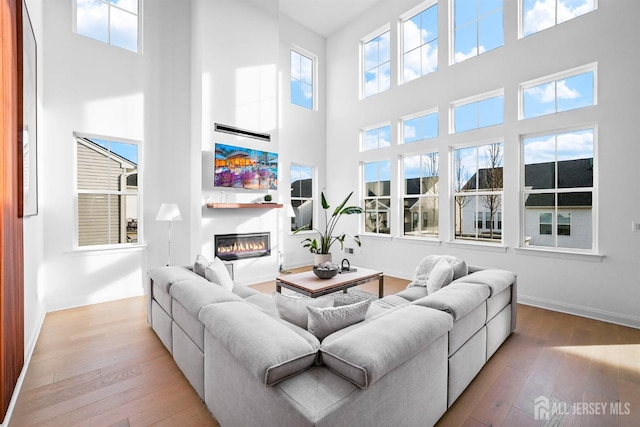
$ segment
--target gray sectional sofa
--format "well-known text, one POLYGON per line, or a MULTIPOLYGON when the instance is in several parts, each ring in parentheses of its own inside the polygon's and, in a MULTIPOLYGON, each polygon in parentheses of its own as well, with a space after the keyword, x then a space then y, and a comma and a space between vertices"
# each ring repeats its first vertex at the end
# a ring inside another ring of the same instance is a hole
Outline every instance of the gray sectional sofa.
POLYGON ((273 296, 236 284, 231 291, 210 282, 187 268, 168 266, 151 270, 146 288, 148 299, 148 321, 190 383, 222 426, 359 426, 388 425, 425 426, 435 424, 465 389, 486 362, 515 328, 517 286, 516 275, 508 271, 473 267, 441 289, 428 295, 425 287, 415 286, 372 303, 364 320, 333 333, 321 341, 308 331, 280 318, 273 296))

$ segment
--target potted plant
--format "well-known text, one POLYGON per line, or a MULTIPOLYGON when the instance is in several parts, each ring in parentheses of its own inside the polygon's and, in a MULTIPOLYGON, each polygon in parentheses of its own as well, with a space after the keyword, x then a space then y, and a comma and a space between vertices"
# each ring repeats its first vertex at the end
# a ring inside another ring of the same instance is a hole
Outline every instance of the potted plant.
MULTIPOLYGON (((331 208, 325 196, 324 191, 321 194, 321 206, 324 212, 325 222, 324 230, 313 228, 312 230, 318 233, 319 238, 306 238, 301 242, 305 248, 309 248, 310 252, 314 254, 314 265, 318 265, 324 262, 331 262, 331 255, 330 251, 331 247, 334 243, 339 242, 342 250, 347 235, 359 246, 361 246, 361 242, 358 236, 345 233, 334 235, 334 230, 338 222, 342 215, 360 214, 364 212, 363 209, 357 206, 348 206, 346 205, 353 193, 352 191, 334 210, 330 217, 328 217, 328 210, 331 208)), ((306 226, 294 231, 294 235, 303 230, 310 230, 312 227, 306 226)))

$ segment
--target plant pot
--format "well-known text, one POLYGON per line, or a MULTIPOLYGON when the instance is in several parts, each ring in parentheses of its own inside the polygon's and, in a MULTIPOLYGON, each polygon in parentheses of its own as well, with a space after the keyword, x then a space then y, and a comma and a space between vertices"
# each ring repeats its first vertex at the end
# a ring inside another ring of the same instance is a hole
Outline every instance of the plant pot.
POLYGON ((333 254, 330 253, 326 254, 314 254, 314 266, 317 265, 321 264, 328 261, 328 262, 332 262, 332 255, 333 254))

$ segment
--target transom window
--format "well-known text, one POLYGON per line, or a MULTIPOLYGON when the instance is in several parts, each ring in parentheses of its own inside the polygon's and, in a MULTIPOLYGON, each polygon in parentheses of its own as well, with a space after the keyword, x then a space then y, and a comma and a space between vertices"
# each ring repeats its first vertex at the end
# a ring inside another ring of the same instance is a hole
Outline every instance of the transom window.
POLYGON ((438 121, 438 111, 429 113, 415 117, 407 118, 402 121, 402 133, 403 131, 402 141, 404 144, 438 137, 439 132, 438 121))
POLYGON ((291 203, 296 217, 291 218, 291 232, 304 227, 312 229, 313 225, 313 186, 314 168, 300 165, 292 165, 290 170, 291 192, 291 203))
POLYGON ((290 92, 291 102, 296 105, 309 109, 314 109, 313 95, 314 91, 313 84, 313 75, 314 63, 312 59, 291 49, 291 63, 290 92))
POLYGON ((404 183, 403 194, 403 232, 404 236, 427 237, 437 237, 439 228, 439 153, 427 153, 413 156, 404 156, 403 161, 403 179, 404 183))
POLYGON ((390 124, 385 126, 379 127, 362 131, 362 151, 374 150, 380 148, 389 147, 391 140, 391 128, 390 124))
POLYGON ((521 89, 522 106, 521 117, 525 119, 539 116, 567 111, 595 105, 595 73, 594 66, 588 66, 554 76, 522 84, 521 89))
POLYGON ((373 162, 364 164, 364 187, 365 195, 364 199, 365 211, 364 215, 365 227, 365 232, 369 233, 384 234, 390 234, 391 203, 390 194, 391 180, 390 161, 386 160, 385 161, 373 162))
POLYGON ((492 94, 484 95, 479 99, 476 97, 470 100, 463 100, 452 104, 453 116, 453 127, 452 131, 456 133, 484 127, 502 124, 504 121, 504 96, 500 90, 500 94, 492 94))
POLYGON ((390 35, 390 31, 386 30, 385 32, 363 43, 363 62, 364 66, 363 75, 363 94, 365 98, 382 92, 390 89, 391 75, 390 35))
POLYGON ((522 36, 524 37, 554 26, 595 10, 596 6, 596 0, 522 0, 522 36))
POLYGON ((406 20, 402 21, 402 32, 403 36, 402 53, 403 51, 402 59, 403 81, 407 82, 438 70, 438 7, 437 3, 406 20))
POLYGON ((503 142, 497 142, 489 144, 458 149, 454 150, 453 172, 455 229, 454 234, 456 240, 471 240, 495 243, 502 243, 502 209, 503 187, 503 142))
POLYGON ((503 46, 504 42, 503 15, 503 0, 455 0, 453 7, 453 25, 454 29, 453 62, 458 63, 470 58, 503 46))
POLYGON ((77 154, 77 246, 96 246, 138 243, 140 192, 138 186, 138 147, 137 143, 119 142, 87 137, 76 136, 77 154))
POLYGON ((523 206, 525 225, 524 245, 544 247, 556 247, 578 249, 593 249, 593 204, 594 182, 594 128, 589 128, 556 134, 527 137, 523 138, 523 165, 524 169, 523 206))
POLYGON ((76 33, 135 52, 139 52, 139 29, 139 0, 76 0, 76 33))

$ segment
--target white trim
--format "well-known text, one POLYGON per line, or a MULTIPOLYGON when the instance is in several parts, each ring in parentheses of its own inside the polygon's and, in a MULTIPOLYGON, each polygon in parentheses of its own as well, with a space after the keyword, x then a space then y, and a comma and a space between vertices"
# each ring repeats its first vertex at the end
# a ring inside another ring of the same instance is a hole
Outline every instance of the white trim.
MULTIPOLYGON (((387 32, 389 32, 389 41, 390 49, 392 44, 391 35, 391 27, 390 23, 387 23, 360 39, 359 47, 360 71, 359 75, 360 81, 359 88, 360 86, 360 94, 359 99, 363 100, 367 98, 365 91, 365 80, 364 75, 366 71, 365 68, 365 60, 364 45, 369 42, 387 32)), ((390 70, 392 70, 393 56, 390 51, 390 70)), ((373 96, 382 93, 379 91, 369 96, 373 96)), ((390 83, 392 79, 390 75, 390 83)))
POLYGON ((544 247, 515 247, 514 250, 517 254, 522 255, 556 258, 585 261, 597 262, 601 262, 605 255, 588 251, 570 250, 562 250, 562 248, 544 247))
MULTIPOLYGON (((398 41, 397 46, 398 52, 397 59, 398 57, 397 72, 397 83, 400 85, 416 80, 432 73, 422 74, 415 79, 409 81, 405 81, 404 76, 404 29, 403 24, 410 19, 434 6, 440 6, 439 5, 439 0, 426 0, 400 15, 397 22, 397 27, 398 41)), ((437 36, 436 39, 439 43, 440 37, 439 19, 436 20, 438 38, 437 36)), ((421 47, 431 42, 423 43, 418 47, 421 47)), ((440 13, 440 8, 438 7, 437 18, 440 13)), ((439 69, 439 62, 435 71, 436 73, 439 69)))
POLYGON ((467 240, 459 239, 461 240, 451 240, 445 242, 446 246, 485 251, 506 253, 508 247, 498 243, 494 244, 481 241, 467 240))
POLYGON ((598 309, 559 302, 542 298, 535 297, 519 294, 517 303, 549 310, 578 316, 634 328, 640 329, 640 317, 630 316, 598 309))
POLYGON ((16 383, 8 408, 5 414, 5 417, 0 424, 0 427, 9 427, 9 426, 17 400, 20 394, 37 342, 47 313, 46 310, 43 310, 36 324, 35 333, 31 341, 26 344, 26 352, 24 361, 21 372, 16 383))
POLYGON ((405 116, 399 118, 398 138, 397 145, 402 145, 413 144, 417 142, 426 141, 432 140, 438 138, 440 135, 439 118, 440 120, 439 114, 438 107, 434 107, 427 110, 405 116), (434 113, 437 117, 437 135, 433 137, 422 139, 410 142, 405 142, 404 137, 404 127, 405 122, 411 120, 428 116, 433 115, 434 113))
POLYGON ((524 35, 524 8, 523 4, 524 0, 519 0, 517 6, 518 20, 518 40, 528 37, 533 35, 553 28, 564 23, 596 11, 598 8, 598 0, 593 0, 593 9, 587 12, 577 16, 575 16, 565 21, 558 23, 557 20, 557 1, 555 0, 555 8, 554 23, 552 26, 524 35))
POLYGON ((449 104, 449 134, 457 134, 492 126, 496 126, 504 124, 504 87, 501 88, 475 95, 453 101, 449 104), (455 132, 455 109, 459 107, 491 99, 501 97, 503 98, 503 115, 502 122, 494 125, 486 126, 480 126, 459 132, 455 132))
MULTIPOLYGON (((312 61, 312 107, 309 111, 319 111, 318 94, 318 80, 319 82, 318 74, 319 70, 318 65, 318 56, 306 49, 294 43, 290 46, 289 63, 289 82, 291 81, 291 51, 295 52, 300 55, 306 57, 312 61)), ((307 108, 291 102, 291 85, 289 84, 289 103, 307 109, 307 108)))
POLYGON ((360 152, 368 152, 388 148, 394 145, 392 140, 393 138, 393 127, 390 121, 382 122, 382 124, 365 127, 360 129, 360 152), (380 147, 379 144, 380 139, 378 137, 378 145, 376 148, 366 149, 364 148, 365 136, 366 132, 374 130, 378 130, 389 126, 389 133, 390 139, 388 147, 380 147))

